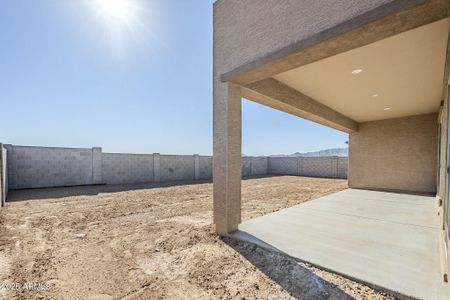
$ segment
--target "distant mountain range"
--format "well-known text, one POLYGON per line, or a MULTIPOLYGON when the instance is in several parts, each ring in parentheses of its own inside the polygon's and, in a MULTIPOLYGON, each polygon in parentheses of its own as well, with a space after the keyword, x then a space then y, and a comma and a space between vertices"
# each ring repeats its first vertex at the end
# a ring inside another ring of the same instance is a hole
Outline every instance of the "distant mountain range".
POLYGON ((298 152, 288 155, 284 154, 274 155, 269 155, 272 157, 311 157, 332 156, 340 156, 344 157, 348 156, 348 148, 334 148, 332 149, 328 149, 311 152, 307 152, 303 153, 298 152))

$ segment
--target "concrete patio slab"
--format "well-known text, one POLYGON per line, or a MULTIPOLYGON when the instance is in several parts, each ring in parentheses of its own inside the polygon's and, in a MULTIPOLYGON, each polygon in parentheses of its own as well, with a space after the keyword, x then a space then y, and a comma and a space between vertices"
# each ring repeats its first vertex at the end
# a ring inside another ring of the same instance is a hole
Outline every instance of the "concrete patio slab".
POLYGON ((450 285, 443 282, 442 278, 439 222, 435 197, 351 189, 343 191, 260 217, 243 222, 233 237, 258 244, 263 247, 283 252, 290 256, 335 272, 380 289, 386 290, 399 297, 410 297, 420 299, 450 299, 450 285))

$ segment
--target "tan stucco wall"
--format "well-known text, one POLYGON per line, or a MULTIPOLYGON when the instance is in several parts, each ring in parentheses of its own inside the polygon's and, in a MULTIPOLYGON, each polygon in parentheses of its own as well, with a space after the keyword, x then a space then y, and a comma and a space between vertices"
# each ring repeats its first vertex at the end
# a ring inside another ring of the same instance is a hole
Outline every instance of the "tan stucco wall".
POLYGON ((440 110, 438 120, 440 124, 440 130, 439 151, 438 155, 439 159, 438 182, 438 196, 445 200, 448 186, 448 176, 446 171, 448 163, 447 164, 448 156, 447 158, 448 146, 448 141, 447 143, 448 135, 448 106, 447 91, 445 94, 443 105, 440 110))
MULTIPOLYGON (((312 1, 284 0, 268 0, 264 1, 258 0, 219 0, 214 3, 214 39, 215 47, 221 49, 220 53, 216 53, 215 62, 220 64, 222 73, 230 71, 235 68, 263 57, 271 53, 308 38, 325 30, 359 16, 378 7, 392 3, 401 2, 396 0, 344 0, 336 1, 332 0, 312 1)), ((412 5, 421 1, 411 0, 412 5)))
POLYGON ((438 181, 439 179, 438 188, 438 194, 442 201, 441 205, 439 208, 439 214, 443 216, 441 225, 443 230, 444 230, 442 238, 444 242, 444 257, 447 256, 447 266, 444 267, 444 273, 448 274, 450 267, 450 232, 449 228, 450 220, 450 206, 448 192, 448 180, 449 180, 447 171, 448 161, 448 126, 449 98, 448 87, 445 87, 444 100, 439 118, 441 126, 440 127, 440 135, 439 172, 438 181))
POLYGON ((438 125, 438 115, 433 113, 424 115, 370 122, 361 123, 358 132, 350 134, 349 159, 349 186, 353 188, 365 188, 385 190, 421 192, 436 192, 438 125))
MULTIPOLYGON (((447 264, 444 268, 444 273, 448 274, 450 267, 450 232, 448 226, 450 223, 450 206, 448 194, 449 180, 447 171, 448 161, 448 122, 449 114, 448 116, 449 108, 448 109, 449 101, 449 88, 447 85, 444 91, 444 100, 439 114, 440 128, 439 160, 438 183, 438 195, 441 199, 442 203, 438 210, 439 214, 442 216, 441 223, 443 231, 442 237, 444 244, 444 257, 447 256, 447 264)), ((445 75, 446 79, 449 75, 445 75)))
POLYGON ((449 149, 449 143, 448 139, 449 135, 449 115, 450 81, 450 34, 449 36, 447 47, 447 54, 444 77, 443 79, 444 83, 443 99, 444 99, 440 117, 441 125, 440 152, 439 186, 439 195, 442 200, 442 207, 440 207, 439 212, 443 216, 442 223, 444 230, 443 239, 444 241, 445 255, 447 255, 447 265, 444 272, 447 274, 447 281, 449 281, 450 263, 450 231, 449 227, 450 223, 450 209, 449 186, 449 175, 447 171, 449 156, 448 157, 449 149))

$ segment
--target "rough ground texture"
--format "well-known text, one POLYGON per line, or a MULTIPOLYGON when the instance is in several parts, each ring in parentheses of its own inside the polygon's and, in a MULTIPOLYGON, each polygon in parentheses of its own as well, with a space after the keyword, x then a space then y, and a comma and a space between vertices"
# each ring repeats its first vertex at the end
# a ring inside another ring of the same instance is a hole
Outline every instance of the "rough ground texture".
MULTIPOLYGON (((15 290, 0 286, 0 298, 18 299, 243 299, 391 299, 391 297, 337 275, 300 263, 281 254, 270 252, 249 244, 220 238, 214 232, 212 221, 212 183, 193 183, 189 184, 151 186, 135 185, 84 187, 21 191, 12 192, 6 207, 0 211, 0 282, 42 282, 46 290, 32 290, 20 287, 15 290)), ((256 217, 346 188, 348 183, 343 180, 323 179, 285 176, 243 180, 243 219, 256 217)))

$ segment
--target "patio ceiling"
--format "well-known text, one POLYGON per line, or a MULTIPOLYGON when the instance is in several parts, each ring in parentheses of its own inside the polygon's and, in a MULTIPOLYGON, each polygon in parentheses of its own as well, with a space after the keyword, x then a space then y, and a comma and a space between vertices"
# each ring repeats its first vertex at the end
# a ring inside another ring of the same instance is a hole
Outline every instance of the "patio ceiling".
POLYGON ((450 19, 447 18, 385 39, 347 52, 343 53, 273 76, 274 79, 323 104, 335 111, 357 122, 363 122, 437 112, 442 98, 442 89, 448 37, 449 33, 450 19))

